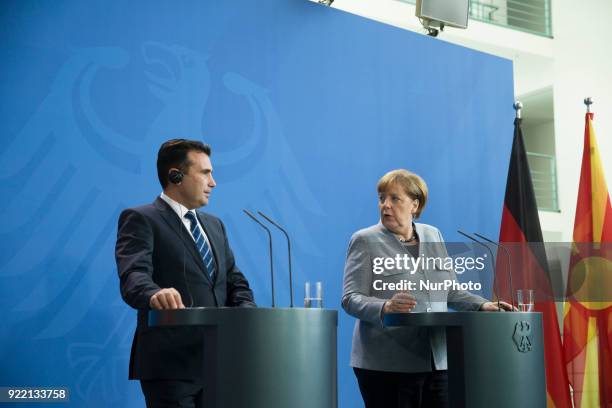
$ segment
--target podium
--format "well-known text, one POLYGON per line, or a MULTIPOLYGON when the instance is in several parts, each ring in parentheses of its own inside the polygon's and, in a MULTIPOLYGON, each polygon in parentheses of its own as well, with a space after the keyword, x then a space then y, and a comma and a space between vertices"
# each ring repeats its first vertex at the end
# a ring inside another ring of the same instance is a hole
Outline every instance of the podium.
POLYGON ((337 310, 291 308, 189 308, 179 310, 149 311, 149 327, 188 326, 202 326, 204 330, 204 388, 206 407, 223 408, 337 408, 337 310))
POLYGON ((487 408, 546 407, 546 387, 541 313, 499 312, 432 312, 430 313, 397 313, 384 315, 384 324, 389 327, 410 326, 445 327, 448 359, 449 399, 451 407, 487 408))

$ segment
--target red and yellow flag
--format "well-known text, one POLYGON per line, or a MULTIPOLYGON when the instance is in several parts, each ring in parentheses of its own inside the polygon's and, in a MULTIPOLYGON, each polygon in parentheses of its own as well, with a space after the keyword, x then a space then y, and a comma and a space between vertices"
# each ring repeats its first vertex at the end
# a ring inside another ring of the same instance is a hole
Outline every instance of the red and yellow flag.
POLYGON ((574 228, 572 252, 568 277, 567 298, 564 309, 563 336, 564 355, 569 379, 573 389, 574 407, 579 408, 604 407, 612 408, 612 207, 597 146, 592 122, 594 113, 587 113, 585 119, 584 148, 574 228))

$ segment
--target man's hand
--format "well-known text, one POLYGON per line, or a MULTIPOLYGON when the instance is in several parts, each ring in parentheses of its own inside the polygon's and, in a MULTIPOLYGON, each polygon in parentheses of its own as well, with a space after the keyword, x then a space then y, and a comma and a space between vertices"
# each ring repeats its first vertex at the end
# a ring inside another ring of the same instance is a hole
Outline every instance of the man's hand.
POLYGON ((149 304, 152 309, 160 310, 177 309, 181 309, 185 308, 185 307, 182 301, 180 293, 176 289, 172 288, 164 288, 155 293, 150 299, 149 304))
MULTIPOLYGON (((497 302, 487 302, 482 304, 479 310, 482 311, 499 311, 500 309, 498 306, 497 302)), ((505 302, 501 301, 499 301, 502 310, 507 311, 518 311, 518 310, 515 306, 513 310, 511 305, 505 302)))
POLYGON ((413 296, 405 292, 401 292, 394 294, 392 298, 385 302, 383 309, 383 313, 392 313, 409 312, 416 306, 417 302, 413 296))

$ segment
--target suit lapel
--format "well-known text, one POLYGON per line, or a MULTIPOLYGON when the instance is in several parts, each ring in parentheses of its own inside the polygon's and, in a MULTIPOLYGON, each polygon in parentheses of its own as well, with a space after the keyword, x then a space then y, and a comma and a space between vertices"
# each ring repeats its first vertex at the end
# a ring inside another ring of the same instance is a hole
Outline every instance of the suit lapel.
POLYGON ((419 242, 429 242, 429 238, 431 238, 425 234, 423 226, 423 224, 417 223, 415 223, 415 229, 419 239, 419 242))
POLYGON ((170 206, 165 201, 158 197, 154 203, 154 205, 160 212, 161 216, 171 229, 177 234, 178 238, 182 240, 184 245, 191 254, 205 276, 210 282, 210 278, 208 274, 202 258, 189 231, 185 227, 182 221, 170 206))
POLYGON ((379 221, 377 225, 379 232, 385 238, 383 238, 385 242, 393 247, 397 250, 397 253, 403 253, 407 251, 400 241, 397 238, 394 234, 390 231, 379 221))
MULTIPOLYGON (((423 225, 419 223, 415 223, 416 234, 418 235, 419 243, 419 257, 421 254, 425 258, 429 257, 432 253, 431 249, 432 243, 429 239, 430 238, 424 231, 423 225)), ((396 236, 383 225, 381 221, 377 225, 379 231, 384 237, 386 243, 397 249, 397 253, 409 253, 405 246, 398 240, 396 236)), ((425 271, 421 264, 416 272, 424 273, 425 271)))

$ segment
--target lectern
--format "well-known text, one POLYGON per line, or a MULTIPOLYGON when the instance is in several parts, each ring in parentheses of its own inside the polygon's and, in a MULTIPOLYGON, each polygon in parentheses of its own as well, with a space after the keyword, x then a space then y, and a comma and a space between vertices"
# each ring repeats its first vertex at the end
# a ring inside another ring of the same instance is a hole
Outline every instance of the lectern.
POLYGON ((149 311, 149 327, 188 326, 202 326, 204 330, 203 342, 205 395, 207 407, 222 408, 337 408, 337 311, 321 309, 281 308, 190 308, 177 310, 149 311))
POLYGON ((409 326, 445 327, 448 359, 449 395, 451 407, 487 408, 546 407, 546 390, 541 313, 499 312, 433 312, 431 313, 397 313, 385 315, 384 322, 388 327, 409 326))

